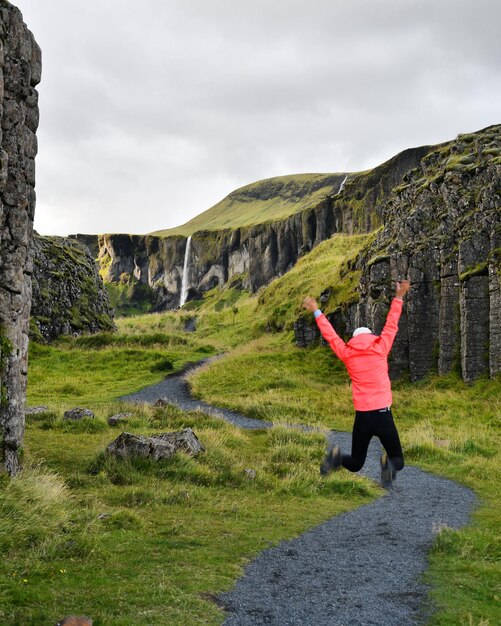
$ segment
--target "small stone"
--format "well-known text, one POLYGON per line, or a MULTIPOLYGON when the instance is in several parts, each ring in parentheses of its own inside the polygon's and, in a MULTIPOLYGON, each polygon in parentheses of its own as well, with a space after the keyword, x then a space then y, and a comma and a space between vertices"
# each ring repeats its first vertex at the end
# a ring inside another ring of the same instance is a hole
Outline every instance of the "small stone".
POLYGON ((44 413, 48 411, 48 407, 44 406, 36 406, 34 407, 26 407, 25 410, 25 415, 32 415, 44 413))
POLYGON ((116 426, 122 423, 124 423, 128 421, 131 416, 132 418, 133 414, 131 413, 118 413, 108 418, 108 424, 111 426, 116 426))
POLYGON ((326 288, 320 295, 319 300, 321 304, 326 304, 329 300, 331 294, 331 290, 330 288, 326 288))
POLYGON ((195 332, 196 330, 197 324, 197 320, 195 317, 191 317, 186 320, 184 324, 184 331, 190 333, 195 332))
POLYGON ((256 471, 253 469, 252 469, 246 468, 248 469, 244 469, 244 473, 247 478, 251 480, 255 480, 257 475, 256 471))
POLYGON ((76 407, 76 408, 69 410, 64 413, 64 420, 71 420, 76 421, 82 419, 86 417, 93 418, 95 417, 94 413, 89 409, 76 407))
POLYGON ((153 405, 153 407, 164 407, 169 405, 169 401, 164 398, 159 398, 153 405))

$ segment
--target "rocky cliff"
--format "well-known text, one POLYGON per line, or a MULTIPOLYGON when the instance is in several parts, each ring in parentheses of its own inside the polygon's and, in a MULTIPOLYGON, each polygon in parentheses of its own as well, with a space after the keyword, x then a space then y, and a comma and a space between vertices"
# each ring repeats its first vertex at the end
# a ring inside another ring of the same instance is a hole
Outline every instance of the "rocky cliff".
POLYGON ((97 265, 87 247, 70 238, 56 237, 42 237, 35 235, 34 242, 34 269, 32 279, 33 294, 31 316, 31 337, 49 341, 63 334, 80 334, 84 332, 90 333, 114 329, 113 313, 107 292, 98 271, 97 265))
MULTIPOLYGON (((336 232, 370 232, 382 223, 382 205, 394 186, 400 183, 404 175, 419 163, 432 147, 427 146, 407 150, 371 171, 349 175, 342 188, 327 194, 311 208, 296 213, 287 218, 231 229, 198 231, 192 235, 187 275, 188 299, 200 297, 202 293, 216 286, 237 280, 246 288, 254 292, 274 278, 283 274, 294 265, 298 258, 336 232)), ((104 280, 115 284, 128 277, 151 288, 155 302, 153 310, 176 308, 179 304, 187 238, 180 236, 164 237, 116 234, 99 236, 98 243, 100 263, 104 280)), ((281 193, 282 186, 275 187, 268 181, 262 181, 266 186, 262 193, 281 193)), ((254 194, 261 192, 253 185, 254 194)))
MULTIPOLYGON (((368 326, 378 333, 382 329, 396 279, 408 276, 413 285, 400 324, 400 330, 392 352, 391 372, 394 377, 408 374, 411 380, 417 380, 433 370, 441 374, 454 369, 460 371, 465 381, 470 381, 484 374, 497 375, 501 368, 501 300, 500 277, 501 242, 500 220, 501 212, 501 126, 493 126, 477 133, 459 136, 457 140, 430 151, 385 200, 380 208, 382 227, 372 244, 361 253, 353 269, 361 271, 359 302, 347 304, 329 313, 332 323, 347 337, 356 326, 368 326)), ((296 325, 297 342, 303 346, 317 334, 309 321, 301 320, 296 325)))
POLYGON ((31 300, 32 244, 33 221, 35 206, 35 158, 37 151, 36 131, 39 119, 37 86, 41 77, 41 51, 25 25, 18 9, 5 0, 0 0, 0 248, 0 367, 1 389, 0 414, 1 461, 10 475, 19 471, 19 457, 24 435, 24 407, 27 373, 28 328, 31 300))

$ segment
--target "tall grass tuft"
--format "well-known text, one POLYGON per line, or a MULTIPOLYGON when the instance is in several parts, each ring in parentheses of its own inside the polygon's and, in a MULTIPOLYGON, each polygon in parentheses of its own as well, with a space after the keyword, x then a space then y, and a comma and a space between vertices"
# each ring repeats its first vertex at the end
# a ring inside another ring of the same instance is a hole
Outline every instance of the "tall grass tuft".
POLYGON ((20 475, 9 481, 3 479, 2 492, 0 500, 0 548, 4 557, 13 551, 47 552, 49 547, 61 533, 65 533, 72 516, 75 512, 76 504, 69 491, 60 477, 44 470, 39 466, 27 466, 20 475))

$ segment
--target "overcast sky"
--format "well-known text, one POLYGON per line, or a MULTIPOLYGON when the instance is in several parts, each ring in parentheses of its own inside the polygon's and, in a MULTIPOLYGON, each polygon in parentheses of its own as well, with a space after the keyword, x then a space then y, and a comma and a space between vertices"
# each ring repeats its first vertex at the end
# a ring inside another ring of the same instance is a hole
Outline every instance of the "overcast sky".
POLYGON ((237 187, 271 176, 297 173, 358 171, 378 164, 405 148, 444 141, 501 121, 501 1, 492 0, 14 0, 43 50, 43 77, 39 86, 41 119, 38 133, 36 229, 43 234, 124 232, 143 233, 179 225, 213 205, 237 187))

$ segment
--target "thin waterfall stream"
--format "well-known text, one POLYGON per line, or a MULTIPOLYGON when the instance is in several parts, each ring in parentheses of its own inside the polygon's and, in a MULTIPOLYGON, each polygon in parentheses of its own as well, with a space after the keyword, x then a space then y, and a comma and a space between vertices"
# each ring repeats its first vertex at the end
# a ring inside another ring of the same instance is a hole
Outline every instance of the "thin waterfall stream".
POLYGON ((188 292, 188 278, 189 258, 191 242, 191 235, 187 239, 184 261, 183 270, 180 301, 179 307, 181 308, 185 303, 187 298, 188 292))
POLYGON ((339 194, 340 193, 344 190, 345 185, 348 178, 348 174, 346 174, 345 178, 343 180, 340 185, 339 189, 337 193, 339 194))

